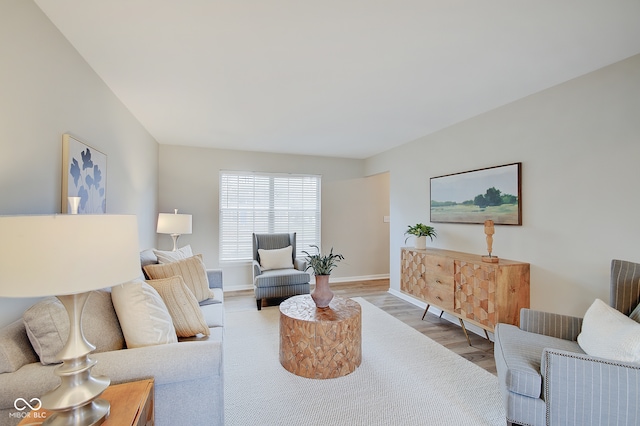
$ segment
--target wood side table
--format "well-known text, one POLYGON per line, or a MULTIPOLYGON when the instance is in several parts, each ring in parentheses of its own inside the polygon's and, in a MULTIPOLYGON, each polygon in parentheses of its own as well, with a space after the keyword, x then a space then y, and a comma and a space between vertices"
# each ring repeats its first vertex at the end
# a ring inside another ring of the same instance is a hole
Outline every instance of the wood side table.
POLYGON ((361 363, 362 356, 361 343, 361 306, 353 300, 334 297, 328 308, 322 309, 317 308, 310 295, 293 296, 280 304, 280 362, 285 369, 299 376, 316 379, 326 379, 344 376, 354 371, 361 363))
MULTIPOLYGON (((110 404, 110 413, 106 420, 102 425, 107 426, 154 426, 154 379, 142 380, 114 385, 110 385, 102 394, 99 398, 106 399, 110 404)), ((52 413, 43 409, 38 411, 29 413, 19 424, 19 426, 36 425, 42 424, 52 413)))

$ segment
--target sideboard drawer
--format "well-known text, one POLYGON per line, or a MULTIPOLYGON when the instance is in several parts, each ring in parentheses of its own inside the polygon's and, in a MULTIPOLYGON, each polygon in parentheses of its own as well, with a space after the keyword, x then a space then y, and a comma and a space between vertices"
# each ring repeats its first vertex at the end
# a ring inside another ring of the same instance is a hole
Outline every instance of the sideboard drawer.
POLYGON ((425 283, 424 296, 424 300, 433 305, 449 310, 453 310, 454 306, 454 282, 453 275, 445 275, 437 273, 431 273, 428 269, 424 276, 425 283))
POLYGON ((454 261, 453 259, 441 256, 427 256, 426 254, 422 254, 423 261, 427 272, 432 274, 441 276, 446 277, 453 277, 454 271, 454 261))

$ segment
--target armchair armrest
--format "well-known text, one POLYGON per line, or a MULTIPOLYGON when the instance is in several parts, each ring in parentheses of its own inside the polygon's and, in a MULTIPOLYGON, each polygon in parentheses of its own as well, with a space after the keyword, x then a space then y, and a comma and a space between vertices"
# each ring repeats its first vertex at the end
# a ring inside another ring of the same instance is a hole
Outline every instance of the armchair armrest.
POLYGON ((307 267, 307 263, 306 259, 300 259, 296 258, 295 260, 294 258, 294 267, 296 270, 305 271, 306 271, 307 267))
POLYGON ((255 282, 255 278, 260 275, 261 275, 262 271, 259 262, 255 260, 252 261, 252 267, 253 279, 255 282))
POLYGON ((222 289, 223 287, 223 279, 222 270, 218 269, 208 269, 206 271, 209 284, 209 288, 218 288, 222 289))
POLYGON ((582 322, 582 318, 579 318, 565 315, 536 311, 524 308, 520 312, 520 322, 519 326, 521 330, 553 337, 569 340, 576 341, 581 329, 582 322))
POLYGON ((542 358, 542 372, 544 383, 544 392, 547 409, 547 424, 558 425, 608 424, 614 418, 617 425, 640 425, 640 410, 638 406, 640 399, 640 390, 637 385, 640 381, 640 364, 621 362, 594 357, 587 355, 545 348, 542 358))

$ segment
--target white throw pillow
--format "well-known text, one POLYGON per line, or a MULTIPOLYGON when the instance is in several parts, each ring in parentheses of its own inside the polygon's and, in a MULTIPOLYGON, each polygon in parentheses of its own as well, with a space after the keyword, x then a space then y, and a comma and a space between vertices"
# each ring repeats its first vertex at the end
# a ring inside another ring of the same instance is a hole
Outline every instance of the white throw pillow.
POLYGON ((609 306, 600 299, 596 299, 585 314, 583 321, 581 332, 578 337, 578 342, 581 348, 589 355, 618 361, 640 363, 640 324, 631 319, 620 312, 609 306))
POLYGON ((169 263, 177 261, 186 259, 193 256, 192 250, 189 244, 185 246, 174 251, 165 251, 154 249, 153 248, 153 252, 156 256, 158 260, 158 263, 162 264, 169 263))
POLYGON ((172 319, 162 298, 152 286, 142 281, 134 281, 112 287, 111 296, 125 339, 128 348, 132 348, 164 344, 177 342, 177 336, 172 319))
POLYGON ((292 247, 291 245, 284 248, 268 250, 262 249, 258 249, 258 252, 260 261, 260 265, 263 270, 280 269, 293 268, 292 251, 292 247))

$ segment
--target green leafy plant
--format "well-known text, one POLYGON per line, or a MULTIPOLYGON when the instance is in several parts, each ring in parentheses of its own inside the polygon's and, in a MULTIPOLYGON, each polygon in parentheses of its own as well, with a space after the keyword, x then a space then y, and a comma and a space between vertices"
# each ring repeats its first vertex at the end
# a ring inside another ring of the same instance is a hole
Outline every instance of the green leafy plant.
POLYGON ((333 254, 333 247, 328 255, 322 255, 318 246, 314 245, 309 246, 316 248, 318 254, 310 254, 306 251, 302 251, 307 257, 308 267, 304 270, 313 269, 314 275, 330 275, 332 270, 337 266, 337 262, 344 260, 344 256, 340 254, 333 254))
POLYGON ((433 242, 433 238, 438 236, 434 227, 433 227, 419 223, 413 226, 409 226, 405 234, 410 236, 405 239, 405 244, 408 239, 412 236, 418 237, 425 236, 429 237, 433 242))

